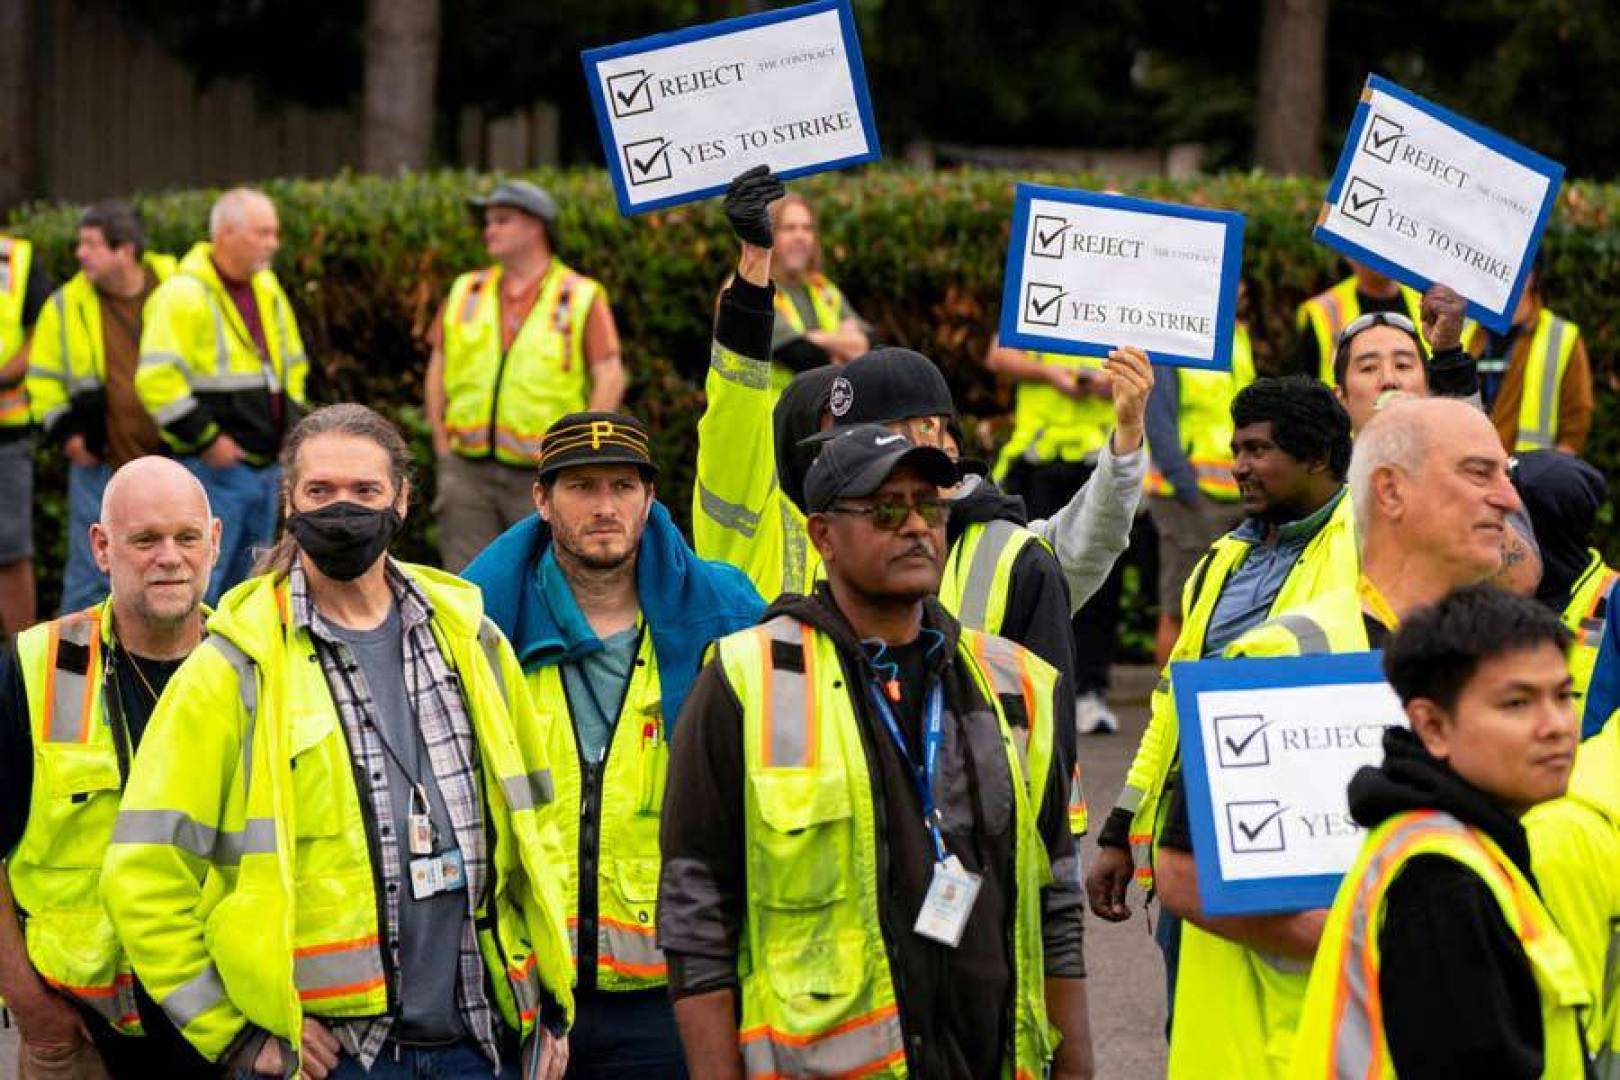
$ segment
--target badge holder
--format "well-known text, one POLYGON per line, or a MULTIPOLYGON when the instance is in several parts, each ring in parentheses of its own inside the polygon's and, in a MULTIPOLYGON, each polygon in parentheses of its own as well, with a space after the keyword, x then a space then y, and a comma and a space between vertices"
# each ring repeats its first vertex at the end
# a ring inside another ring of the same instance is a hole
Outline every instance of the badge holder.
POLYGON ((420 901, 442 893, 465 888, 467 884, 463 857, 459 849, 454 847, 435 854, 437 835, 431 814, 431 807, 426 790, 420 783, 413 786, 410 809, 407 819, 407 847, 412 856, 408 868, 413 899, 420 901))

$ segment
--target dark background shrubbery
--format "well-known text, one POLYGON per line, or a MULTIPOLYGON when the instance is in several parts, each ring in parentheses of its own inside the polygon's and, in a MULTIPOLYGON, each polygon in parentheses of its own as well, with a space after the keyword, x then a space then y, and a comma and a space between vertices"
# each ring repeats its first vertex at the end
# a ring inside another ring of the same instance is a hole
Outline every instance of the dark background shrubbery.
MULTIPOLYGON (((491 179, 473 174, 443 172, 387 178, 353 176, 265 184, 280 207, 283 245, 275 265, 296 307, 313 364, 310 393, 313 401, 361 400, 394 417, 412 436, 419 465, 419 495, 401 551, 409 558, 433 559, 431 453, 420 408, 426 331, 454 275, 484 262, 479 234, 462 200, 491 179)), ((1014 184, 1019 178, 1079 187, 1101 187, 1096 177, 975 171, 924 172, 886 167, 796 182, 820 212, 828 268, 885 341, 912 346, 935 358, 947 372, 965 412, 984 418, 1006 410, 1010 396, 979 365, 996 320, 1014 184)), ((531 174, 561 202, 560 251, 575 268, 605 282, 618 321, 631 382, 627 406, 650 424, 662 469, 661 495, 682 522, 687 517, 715 288, 733 264, 735 247, 715 202, 625 219, 618 214, 605 173, 579 170, 531 174)), ((1151 180, 1127 184, 1123 190, 1151 198, 1239 210, 1247 215, 1244 269, 1261 368, 1287 353, 1295 305, 1342 274, 1335 254, 1309 240, 1323 182, 1231 174, 1185 181, 1151 180)), ((1607 473, 1620 456, 1609 386, 1620 337, 1620 186, 1577 183, 1565 186, 1547 235, 1547 292, 1552 306, 1581 324, 1598 372, 1598 412, 1587 456, 1607 473)), ((40 454, 36 514, 42 610, 54 610, 65 544, 62 466, 58 454, 40 454)), ((138 197, 155 249, 181 254, 204 233, 213 191, 187 191, 138 197)), ((74 273, 73 230, 78 208, 40 205, 18 214, 11 229, 35 242, 54 282, 74 273)), ((1601 539, 1612 555, 1617 550, 1613 501, 1603 511, 1601 539)))

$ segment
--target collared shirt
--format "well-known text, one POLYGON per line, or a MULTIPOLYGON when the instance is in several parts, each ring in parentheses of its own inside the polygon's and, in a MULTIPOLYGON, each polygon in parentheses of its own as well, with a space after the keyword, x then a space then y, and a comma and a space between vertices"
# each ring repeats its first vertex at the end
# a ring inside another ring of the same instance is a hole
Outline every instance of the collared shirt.
POLYGON ((1247 518, 1233 535, 1250 544, 1250 550, 1232 571, 1216 601, 1205 637, 1203 657, 1219 656, 1230 643, 1266 619, 1289 574, 1304 550, 1331 518, 1348 489, 1342 488, 1323 506, 1305 518, 1279 526, 1274 542, 1267 543, 1267 524, 1255 518, 1247 518))
MULTIPOLYGON (((485 966, 477 944, 474 913, 480 906, 490 876, 476 741, 457 677, 443 655, 432 630, 433 607, 421 589, 390 560, 387 565, 387 580, 400 614, 404 637, 406 681, 431 767, 449 813, 455 838, 465 861, 467 910, 459 955, 458 1005, 465 1028, 496 1068, 500 1059, 492 1008, 485 992, 485 966)), ((394 820, 388 785, 386 751, 376 733, 374 700, 347 645, 335 636, 313 604, 301 565, 296 560, 288 578, 293 625, 310 633, 356 765, 356 782, 368 809, 368 828, 394 820)), ((408 888, 397 843, 380 842, 373 836, 369 847, 378 854, 384 924, 379 929, 389 951, 389 974, 396 997, 409 989, 399 986, 400 893, 408 888)), ((369 1069, 391 1035, 393 1016, 378 1019, 337 1022, 332 1029, 345 1050, 369 1069)))

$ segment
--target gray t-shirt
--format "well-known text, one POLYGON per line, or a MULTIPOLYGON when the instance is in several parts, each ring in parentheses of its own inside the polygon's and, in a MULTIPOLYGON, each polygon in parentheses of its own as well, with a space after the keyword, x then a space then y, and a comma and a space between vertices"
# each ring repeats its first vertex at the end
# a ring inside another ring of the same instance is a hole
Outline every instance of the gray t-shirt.
POLYGON ((459 953, 468 900, 465 889, 445 892, 420 900, 413 899, 409 881, 409 864, 415 857, 409 851, 408 817, 413 806, 413 776, 426 788, 439 853, 456 847, 452 825, 420 733, 405 676, 403 630, 399 610, 395 604, 384 621, 372 630, 358 631, 327 623, 333 634, 348 646, 376 708, 372 719, 388 749, 386 777, 393 819, 391 830, 405 874, 400 891, 399 1004, 391 1036, 397 1042, 431 1044, 457 1040, 466 1035, 457 1004, 459 953))
POLYGON ((565 688, 583 758, 589 762, 598 761, 611 738, 639 646, 641 631, 640 626, 633 626, 602 640, 603 648, 562 667, 565 688))

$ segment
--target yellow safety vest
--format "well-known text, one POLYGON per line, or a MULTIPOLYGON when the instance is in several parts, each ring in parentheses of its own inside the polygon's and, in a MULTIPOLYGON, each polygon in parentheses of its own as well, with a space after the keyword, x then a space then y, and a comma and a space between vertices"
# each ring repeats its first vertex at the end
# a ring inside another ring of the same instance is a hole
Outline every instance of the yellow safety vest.
MULTIPOLYGON (((102 390, 106 380, 106 361, 99 293, 82 270, 53 294, 36 323, 28 371, 28 392, 33 418, 48 434, 68 413, 74 397, 102 390)), ((148 252, 141 259, 160 284, 176 272, 176 258, 148 252)))
MULTIPOLYGON (((1018 381, 1015 390, 1013 429, 994 466, 993 475, 998 481, 1005 478, 1015 462, 1021 460, 1033 464, 1082 461, 1096 454, 1111 436, 1114 420, 1112 403, 1098 396, 1076 401, 1044 382, 1018 381)), ((1064 367, 1076 370, 1103 371, 1103 358, 1029 352, 1026 357, 1043 365, 1064 367)))
MULTIPOLYGON (((9 362, 26 343, 27 334, 23 325, 23 312, 32 263, 33 249, 31 242, 20 238, 0 237, 0 367, 9 362)), ((26 427, 30 422, 30 409, 25 382, 20 381, 16 386, 0 391, 0 429, 26 427)))
MULTIPOLYGON (((1250 335, 1246 324, 1239 322, 1234 335, 1232 369, 1228 372, 1183 367, 1175 370, 1179 392, 1178 428, 1183 450, 1196 473, 1199 490, 1212 500, 1227 503, 1237 502, 1239 496, 1236 484, 1231 475, 1233 423, 1231 417, 1232 398, 1256 377, 1250 335)), ((1144 482, 1148 494, 1167 496, 1174 494, 1172 484, 1155 468, 1151 468, 1144 482)))
MULTIPOLYGON (((1522 394, 1518 417, 1514 451, 1519 452, 1557 447, 1560 392, 1569 361, 1580 335, 1579 326, 1543 307, 1539 311, 1526 356, 1522 394)), ((1471 327, 1468 338, 1470 351, 1477 355, 1483 351, 1485 339, 1483 327, 1471 327)))
MULTIPOLYGON (((209 624, 210 635, 173 677, 154 715, 134 764, 105 864, 103 898, 143 984, 199 1053, 217 1061, 246 1020, 297 1047, 305 1014, 340 1020, 385 1015, 392 1006, 379 930, 379 885, 343 726, 308 631, 289 625, 286 583, 267 576, 250 579, 229 593, 209 624)), ((533 1028, 544 989, 572 1016, 571 965, 562 913, 555 833, 539 815, 553 788, 545 747, 511 647, 484 617, 477 588, 431 568, 397 564, 423 590, 433 608, 433 631, 457 678, 476 737, 489 844, 489 876, 475 921, 494 1003, 506 1023, 525 1037, 533 1028)))
POLYGON ((599 283, 572 270, 559 259, 553 258, 540 284, 536 303, 508 349, 503 353, 500 306, 501 266, 460 275, 453 284, 446 305, 443 332, 446 425, 453 451, 468 458, 493 458, 509 465, 531 466, 538 461, 540 442, 546 430, 560 417, 587 408, 590 375, 583 345, 590 313, 603 288, 599 283))
MULTIPOLYGON (((1205 637, 1217 602, 1230 576, 1248 555, 1251 545, 1232 532, 1218 539, 1189 576, 1182 598, 1183 626, 1151 698, 1150 718, 1116 806, 1132 815, 1130 839, 1137 881, 1147 891, 1153 888, 1152 867, 1169 804, 1164 788, 1179 758, 1179 726, 1170 672, 1174 662, 1203 659, 1205 637)), ((1269 609, 1272 616, 1297 607, 1318 596, 1355 588, 1359 573, 1359 551, 1350 496, 1346 488, 1329 519, 1307 545, 1285 579, 1269 609)))
MULTIPOLYGON (((1182 922, 1168 1069, 1169 1080, 1201 1080, 1208 1077, 1282 1078, 1288 1066, 1308 980, 1309 962, 1295 958, 1264 953, 1182 922)), ((1366 651, 1369 647, 1360 588, 1355 587, 1319 596, 1303 606, 1282 612, 1243 635, 1224 651, 1226 656, 1267 657, 1366 651)))
MULTIPOLYGON (((212 420, 196 440, 182 440, 170 427, 208 401, 217 415, 261 394, 282 394, 293 403, 303 404, 309 364, 289 301, 275 273, 267 268, 253 275, 251 283, 269 353, 263 356, 214 268, 210 243, 197 243, 179 263, 176 273, 163 282, 148 300, 144 310, 139 364, 135 377, 136 392, 175 453, 191 453, 212 440, 220 429, 212 420)), ((249 451, 249 460, 256 464, 268 463, 275 455, 249 451)))
MULTIPOLYGON (((1321 381, 1330 387, 1334 386, 1334 360, 1339 332, 1362 314, 1357 295, 1356 280, 1353 275, 1302 303, 1296 313, 1296 327, 1299 332, 1311 331, 1315 336, 1318 348, 1321 381)), ((1421 294, 1407 286, 1399 285, 1400 294, 1408 316, 1421 335, 1421 294)))
MULTIPOLYGON (((815 329, 827 332, 837 331, 844 319, 845 301, 842 293, 825 275, 818 273, 809 274, 804 284, 810 299, 816 322, 815 329)), ((794 332, 803 335, 807 327, 797 307, 782 289, 777 288, 774 298, 774 308, 777 316, 787 322, 794 332)))
POLYGON ((27 693, 34 771, 27 827, 5 864, 18 909, 24 916, 24 933, 30 962, 48 984, 97 1012, 117 1031, 139 1035, 141 1028, 134 997, 133 975, 98 894, 102 861, 113 833, 130 747, 121 714, 115 724, 103 705, 103 652, 114 645, 111 599, 97 606, 24 631, 17 639, 17 659, 27 693))
POLYGON ((1379 987, 1380 939, 1386 894, 1404 866, 1415 857, 1437 854, 1463 865, 1486 883, 1529 960, 1541 998, 1544 1077, 1577 1080, 1586 1074, 1577 1011, 1591 1002, 1572 951, 1532 885, 1486 834, 1441 811, 1397 813, 1372 831, 1336 895, 1311 973, 1290 1074, 1296 1080, 1320 1080, 1327 1077, 1393 1078, 1397 1075, 1391 1060, 1379 987))
POLYGON ((1595 1074, 1602 1080, 1620 1078, 1620 879, 1614 871, 1620 864, 1620 726, 1610 720, 1600 732, 1580 745, 1566 797, 1533 808, 1524 818, 1537 879, 1545 905, 1573 950, 1594 1005, 1586 1014, 1587 1045, 1594 1056, 1595 1074))
MULTIPOLYGON (((789 616, 723 638, 718 646, 724 673, 744 711, 745 811, 749 883, 739 962, 742 1000, 739 1040, 746 1073, 752 1077, 908 1076, 895 990, 878 912, 877 847, 879 840, 865 751, 836 646, 827 636, 789 616)), ((1013 1057, 1002 1069, 1004 1077, 1041 1077, 1055 1045, 1045 1006, 1040 890, 1054 878, 1034 822, 1052 759, 1054 669, 1011 642, 963 629, 959 654, 994 709, 1007 752, 1016 828, 1013 1057)))
POLYGON ((554 665, 531 670, 526 679, 545 737, 558 795, 544 813, 555 821, 567 859, 564 880, 568 931, 577 963, 581 923, 595 922, 596 985, 605 990, 632 990, 663 985, 668 981, 664 956, 657 945, 655 910, 660 868, 659 825, 669 757, 669 745, 656 660, 650 633, 644 631, 604 761, 599 764, 600 810, 594 822, 593 852, 597 866, 595 910, 584 910, 580 874, 583 857, 580 837, 584 797, 581 753, 560 668, 554 665))
POLYGON ((1608 616, 1608 599, 1620 573, 1606 566, 1600 553, 1593 549, 1589 563, 1572 589, 1570 600, 1561 615, 1561 620, 1573 636, 1568 655, 1570 672, 1574 685, 1577 717, 1583 712, 1608 616))

